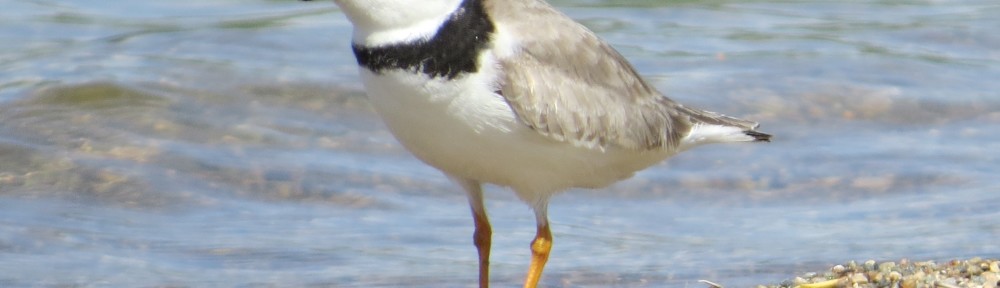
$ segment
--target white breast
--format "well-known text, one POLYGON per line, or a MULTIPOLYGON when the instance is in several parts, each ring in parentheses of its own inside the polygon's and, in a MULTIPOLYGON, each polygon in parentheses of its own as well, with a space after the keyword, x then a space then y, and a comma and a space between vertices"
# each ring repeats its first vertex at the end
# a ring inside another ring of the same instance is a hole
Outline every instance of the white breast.
POLYGON ((575 146, 544 137, 520 122, 501 95, 496 94, 498 72, 490 52, 481 57, 479 72, 448 79, 443 77, 433 78, 409 71, 386 71, 378 75, 362 68, 361 74, 373 106, 399 141, 419 159, 451 175, 514 188, 525 201, 537 201, 539 195, 545 195, 573 187, 597 188, 631 176, 636 171, 658 162, 672 154, 668 152, 645 152, 610 149, 601 150, 575 146))

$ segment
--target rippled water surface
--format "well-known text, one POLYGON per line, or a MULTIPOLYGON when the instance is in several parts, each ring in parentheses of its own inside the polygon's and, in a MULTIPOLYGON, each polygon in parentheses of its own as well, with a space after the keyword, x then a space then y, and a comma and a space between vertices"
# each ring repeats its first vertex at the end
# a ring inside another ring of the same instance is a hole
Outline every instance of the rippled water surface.
MULTIPOLYGON (((202 286, 469 287, 476 283, 476 255, 471 242, 472 224, 463 194, 435 170, 414 159, 396 143, 367 105, 349 49, 350 26, 332 3, 284 1, 39 1, 6 1, 0 12, 0 286, 202 286)), ((735 287, 779 282, 795 274, 853 260, 943 260, 976 256, 1000 258, 1000 132, 1000 33, 1000 3, 988 1, 560 1, 554 4, 614 44, 656 87, 684 103, 761 121, 763 130, 777 135, 771 144, 709 146, 692 150, 606 189, 574 191, 557 196, 549 209, 556 243, 543 282, 550 287, 651 286, 704 287, 699 278, 735 287)), ((503 188, 489 187, 488 205, 494 225, 493 284, 516 286, 527 267, 535 222, 529 208, 503 188)))

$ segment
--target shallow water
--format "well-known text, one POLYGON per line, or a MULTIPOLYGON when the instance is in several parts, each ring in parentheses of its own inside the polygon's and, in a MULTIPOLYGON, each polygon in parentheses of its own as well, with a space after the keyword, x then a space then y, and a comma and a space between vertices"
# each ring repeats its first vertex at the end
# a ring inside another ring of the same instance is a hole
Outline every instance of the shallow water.
MULTIPOLYGON (((471 243, 472 224, 463 194, 436 171, 409 156, 385 130, 366 104, 349 49, 349 24, 330 2, 213 0, 193 2, 13 1, 0 14, 0 286, 203 286, 470 287, 476 282, 475 251, 471 243)), ((689 151, 607 189, 574 191, 557 196, 549 209, 556 243, 543 282, 552 287, 653 286, 704 287, 699 278, 735 287, 778 282, 797 274, 852 260, 944 260, 974 256, 1000 257, 1000 177, 1000 144, 1000 68, 999 5, 991 1, 900 2, 772 1, 559 1, 554 4, 613 43, 656 87, 684 103, 761 121, 763 130, 777 135, 771 144, 708 146, 689 151)), ((488 205, 494 225, 493 284, 512 287, 521 281, 530 254, 527 245, 534 233, 532 212, 504 188, 490 187, 488 205)))

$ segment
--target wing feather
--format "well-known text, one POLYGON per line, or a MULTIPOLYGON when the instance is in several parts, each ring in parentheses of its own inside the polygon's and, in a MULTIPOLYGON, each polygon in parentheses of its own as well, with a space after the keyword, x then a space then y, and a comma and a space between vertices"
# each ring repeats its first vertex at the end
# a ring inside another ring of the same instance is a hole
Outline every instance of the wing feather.
POLYGON ((680 140, 695 123, 723 124, 753 129, 756 123, 685 107, 662 95, 644 81, 626 59, 587 28, 577 23, 542 1, 495 0, 486 2, 490 16, 498 26, 510 31, 511 53, 498 59, 503 73, 499 91, 522 122, 539 133, 553 139, 593 148, 619 147, 638 150, 671 149, 678 147, 680 140))

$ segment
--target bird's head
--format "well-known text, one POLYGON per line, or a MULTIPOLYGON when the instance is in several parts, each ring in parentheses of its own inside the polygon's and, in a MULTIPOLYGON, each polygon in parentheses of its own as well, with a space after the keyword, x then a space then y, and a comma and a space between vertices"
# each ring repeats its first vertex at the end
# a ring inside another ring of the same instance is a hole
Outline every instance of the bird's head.
POLYGON ((409 38, 425 37, 428 35, 405 35, 406 33, 417 34, 422 34, 428 29, 413 29, 417 27, 435 27, 442 22, 461 4, 462 0, 334 0, 355 27, 356 37, 379 33, 397 31, 392 34, 403 34, 409 38), (415 30, 408 32, 399 32, 405 30, 415 30))

